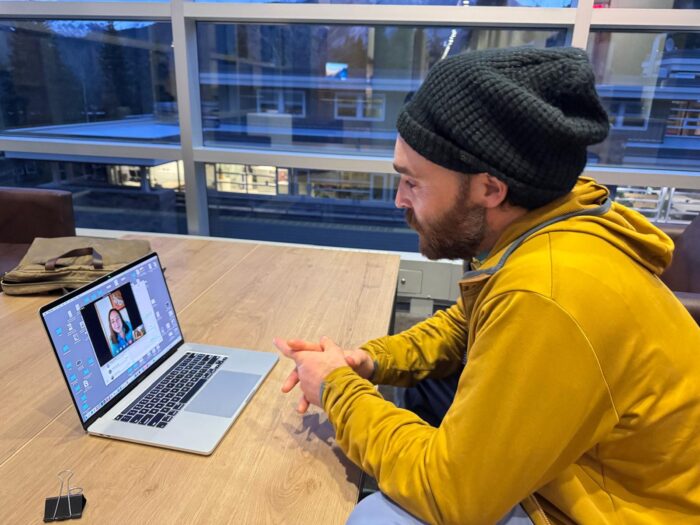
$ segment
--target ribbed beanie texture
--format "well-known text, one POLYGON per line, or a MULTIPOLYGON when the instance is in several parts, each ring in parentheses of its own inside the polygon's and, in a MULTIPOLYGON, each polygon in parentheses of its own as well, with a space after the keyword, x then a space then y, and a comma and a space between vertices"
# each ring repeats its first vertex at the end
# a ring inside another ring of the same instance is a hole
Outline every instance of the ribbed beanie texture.
POLYGON ((608 118, 596 93, 593 72, 585 52, 575 48, 534 49, 530 47, 469 52, 442 60, 432 68, 421 86, 399 114, 397 128, 401 137, 420 155, 446 168, 465 173, 487 172, 508 183, 511 203, 531 209, 542 206, 571 190, 586 165, 586 146, 604 141, 609 129, 608 118))

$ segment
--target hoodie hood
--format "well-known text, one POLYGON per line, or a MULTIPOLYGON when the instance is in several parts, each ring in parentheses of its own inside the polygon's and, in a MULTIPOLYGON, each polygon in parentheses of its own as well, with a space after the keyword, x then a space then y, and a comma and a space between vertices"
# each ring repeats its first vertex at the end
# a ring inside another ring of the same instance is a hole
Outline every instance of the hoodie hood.
POLYGON ((641 214, 622 205, 609 201, 609 190, 589 177, 580 177, 577 183, 570 193, 542 207, 532 211, 515 221, 505 230, 481 267, 485 269, 501 265, 503 257, 511 252, 513 243, 518 245, 538 235, 559 231, 578 232, 599 237, 613 245, 639 264, 658 275, 670 264, 674 246, 671 239, 641 214), (543 226, 537 230, 538 224, 543 226))

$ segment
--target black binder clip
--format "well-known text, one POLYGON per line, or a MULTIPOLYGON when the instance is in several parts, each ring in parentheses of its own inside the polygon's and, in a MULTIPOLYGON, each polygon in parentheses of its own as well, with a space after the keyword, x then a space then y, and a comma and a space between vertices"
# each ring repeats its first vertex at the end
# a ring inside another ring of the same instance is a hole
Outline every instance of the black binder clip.
POLYGON ((65 470, 57 474, 60 482, 59 496, 46 498, 44 514, 44 522, 59 521, 70 519, 78 519, 82 517, 82 513, 86 503, 86 499, 83 493, 83 489, 79 487, 71 488, 70 484, 70 480, 73 475, 72 470, 65 470), (64 486, 67 488, 64 496, 64 486))

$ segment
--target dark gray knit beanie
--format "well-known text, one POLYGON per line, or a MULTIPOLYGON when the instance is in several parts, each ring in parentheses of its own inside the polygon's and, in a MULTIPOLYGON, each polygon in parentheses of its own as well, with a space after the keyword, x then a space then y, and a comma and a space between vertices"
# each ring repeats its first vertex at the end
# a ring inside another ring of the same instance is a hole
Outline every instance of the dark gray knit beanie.
POLYGON ((442 60, 432 68, 421 86, 399 114, 397 125, 400 136, 420 155, 446 168, 465 173, 488 172, 509 184, 509 200, 516 205, 532 209, 546 204, 570 191, 586 165, 586 147, 606 139, 609 127, 608 118, 596 93, 593 73, 585 52, 575 48, 557 48, 547 49, 516 48, 469 52, 442 60))

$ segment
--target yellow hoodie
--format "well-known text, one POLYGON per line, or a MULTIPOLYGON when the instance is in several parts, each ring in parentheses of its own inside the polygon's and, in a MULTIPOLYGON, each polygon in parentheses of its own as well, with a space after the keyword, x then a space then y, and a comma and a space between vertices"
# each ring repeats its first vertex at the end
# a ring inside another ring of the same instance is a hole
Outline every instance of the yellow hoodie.
POLYGON ((324 384, 323 403, 340 445, 348 457, 377 479, 381 490, 409 512, 430 523, 493 524, 521 500, 536 523, 625 524, 700 524, 700 328, 657 276, 671 262, 672 241, 640 215, 616 203, 605 205, 608 190, 583 177, 571 193, 509 225, 479 271, 465 273, 459 303, 403 333, 371 341, 362 347, 376 359, 374 382, 407 386, 426 377, 443 377, 457 370, 466 352, 467 359, 454 401, 439 428, 431 427, 417 416, 382 399, 371 384, 345 366, 330 373, 324 384), (569 213, 578 215, 542 226, 569 213))

